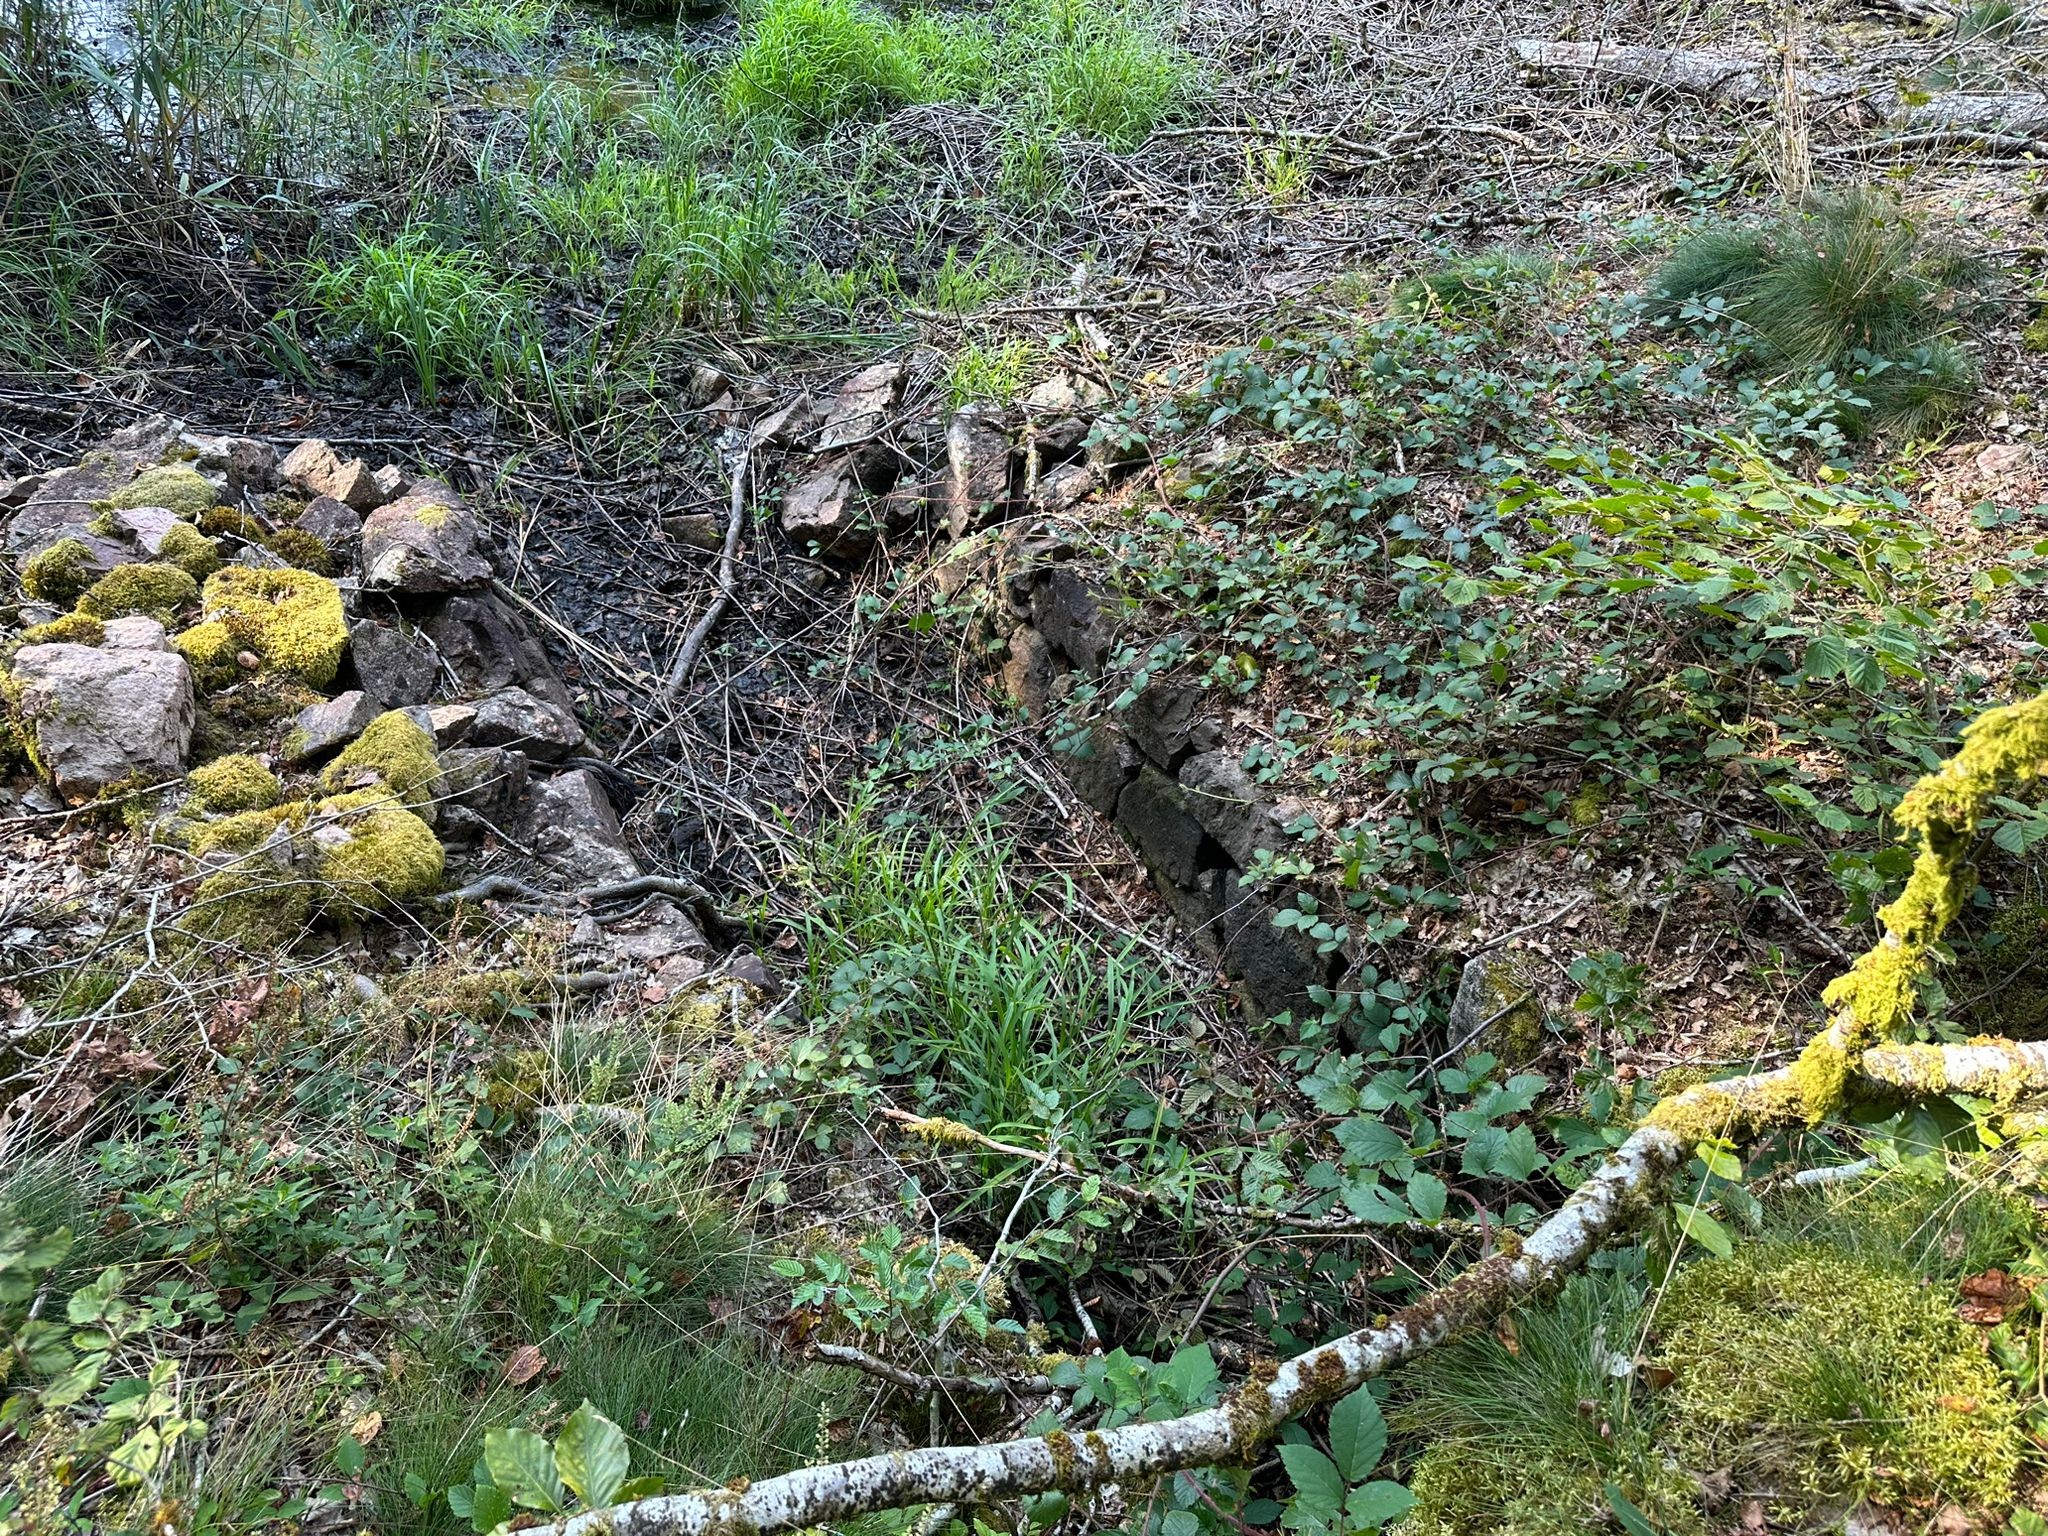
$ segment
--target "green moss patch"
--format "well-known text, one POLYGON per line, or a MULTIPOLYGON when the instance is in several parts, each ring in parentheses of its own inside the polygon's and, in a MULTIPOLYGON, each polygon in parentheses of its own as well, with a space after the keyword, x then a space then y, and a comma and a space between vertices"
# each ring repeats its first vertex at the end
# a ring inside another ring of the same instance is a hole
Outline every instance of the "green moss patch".
POLYGON ((207 578, 202 597, 208 619, 218 621, 235 644, 254 652, 268 667, 290 674, 317 688, 332 682, 348 637, 339 590, 329 580, 302 570, 260 570, 232 565, 207 578))
POLYGON ((97 579, 97 564, 90 548, 78 538, 66 538, 33 556, 22 571, 22 586, 31 598, 69 608, 97 579))
POLYGON ((22 646, 63 643, 96 646, 104 641, 104 626, 100 620, 87 614, 74 612, 47 623, 31 627, 20 636, 22 646))
POLYGON ((263 540, 264 547, 293 566, 323 576, 331 576, 336 568, 332 552, 324 540, 303 529, 287 527, 272 533, 263 540))
POLYGON ((149 562, 122 566, 96 581, 78 600, 78 611, 104 620, 142 614, 169 624, 179 611, 190 607, 199 600, 200 588, 192 576, 177 566, 161 562, 149 562))
POLYGON ((193 770, 187 778, 197 808, 212 812, 240 812, 269 809, 276 806, 282 795, 282 785, 274 773, 253 756, 238 754, 220 758, 193 770))
POLYGON ((1674 1279, 1657 1313, 1654 1363, 1674 1373, 1668 1396, 1671 1442, 1689 1467, 1733 1469, 1738 1487, 1773 1487, 1829 1508, 1867 1499, 1888 1505, 1958 1503, 1969 1508, 2009 1507, 2023 1446, 2011 1393, 1970 1327, 1956 1319, 1945 1296, 1883 1259, 1810 1243, 1766 1241, 1687 1267, 1674 1279))
POLYGON ((190 468, 171 466, 147 470, 95 507, 113 509, 163 507, 184 518, 196 519, 217 503, 218 494, 210 482, 190 468))
POLYGON ((325 769, 322 778, 323 787, 340 793, 358 784, 365 774, 373 777, 410 808, 423 808, 431 802, 433 785, 440 775, 439 762, 432 737, 401 711, 391 711, 379 716, 325 769))
POLYGON ((319 877, 329 888, 332 899, 373 913, 432 895, 439 887, 444 867, 444 851, 430 828, 419 817, 381 798, 365 806, 354 795, 322 801, 316 809, 323 817, 338 814, 345 837, 326 846, 319 863, 319 877))
POLYGON ((204 940, 231 945, 254 955, 271 956, 289 947, 302 933, 311 916, 312 894, 307 882, 269 869, 230 869, 202 880, 182 924, 187 932, 204 940))
POLYGON ((159 544, 157 558, 184 571, 196 581, 203 581, 223 564, 216 542, 190 525, 181 523, 168 529, 159 544))

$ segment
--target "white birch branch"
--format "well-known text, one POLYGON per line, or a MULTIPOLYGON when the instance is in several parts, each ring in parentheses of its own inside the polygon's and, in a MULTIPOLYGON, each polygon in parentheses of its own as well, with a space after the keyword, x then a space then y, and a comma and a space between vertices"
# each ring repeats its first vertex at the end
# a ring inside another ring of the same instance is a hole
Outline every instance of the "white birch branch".
POLYGON ((933 1447, 808 1468, 728 1489, 659 1496, 562 1518, 536 1529, 568 1536, 764 1536, 842 1521, 864 1513, 934 1503, 967 1504, 1056 1489, 1074 1490, 1244 1459, 1271 1438, 1281 1424, 1489 1320, 1572 1272, 1647 1205, 1647 1197, 1684 1162, 1689 1146, 1668 1130, 1646 1126, 1634 1132, 1558 1211, 1525 1239, 1471 1267, 1457 1279, 1389 1318, 1253 1376, 1220 1406, 1171 1420, 1073 1436, 1058 1432, 981 1446, 933 1447))

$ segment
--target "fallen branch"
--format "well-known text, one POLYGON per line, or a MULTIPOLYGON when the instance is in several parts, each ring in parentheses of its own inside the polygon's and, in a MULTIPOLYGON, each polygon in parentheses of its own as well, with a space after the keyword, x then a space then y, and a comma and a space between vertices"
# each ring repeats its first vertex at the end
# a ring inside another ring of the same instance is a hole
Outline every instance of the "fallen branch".
POLYGON ((1639 1129, 1546 1221, 1513 1251, 1502 1251, 1378 1325, 1360 1330, 1253 1376, 1221 1405, 1179 1418, 1074 1436, 1061 1432, 982 1445, 917 1449, 804 1469, 732 1489, 659 1496, 562 1518, 535 1528, 571 1536, 763 1536, 841 1521, 869 1512, 931 1503, 970 1503, 1055 1489, 1077 1490, 1242 1459, 1268 1441, 1281 1424, 1432 1349, 1457 1333, 1482 1326, 1576 1269, 1643 1206, 1645 1197, 1681 1165, 1688 1150, 1677 1136, 1653 1126, 1639 1129))
POLYGON ((749 457, 743 448, 733 467, 729 518, 724 537, 713 600, 686 636, 664 685, 664 692, 671 696, 678 692, 688 677, 706 640, 730 603, 737 576, 736 551, 744 523, 746 482, 749 471, 749 457))
POLYGON ((845 1365, 922 1394, 935 1392, 959 1396, 987 1396, 1013 1393, 1022 1396, 1047 1397, 1059 1390, 1048 1377, 1041 1375, 999 1376, 966 1376, 926 1374, 910 1370, 854 1347, 820 1342, 809 1345, 810 1353, 820 1360, 845 1365))

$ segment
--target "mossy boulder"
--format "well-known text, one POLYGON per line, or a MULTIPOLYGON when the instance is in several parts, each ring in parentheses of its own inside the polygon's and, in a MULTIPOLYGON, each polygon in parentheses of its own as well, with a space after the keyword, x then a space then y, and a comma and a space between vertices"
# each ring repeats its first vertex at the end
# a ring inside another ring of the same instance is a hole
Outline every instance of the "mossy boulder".
POLYGON ((168 625, 176 614, 199 601, 200 588, 192 576, 178 567, 164 562, 147 562, 122 566, 99 579, 78 599, 78 611, 103 620, 139 615, 155 618, 168 625))
POLYGON ((314 534, 299 528, 287 527, 269 534, 263 541, 264 547, 292 566, 323 576, 332 576, 336 568, 332 553, 326 542, 314 534))
POLYGON ((302 934, 311 916, 313 891, 308 881, 287 871, 264 867, 236 867, 210 875, 200 882, 181 924, 187 933, 211 943, 228 945, 253 955, 271 957, 288 948, 302 934))
POLYGON ((191 835, 189 845, 193 853, 203 855, 216 852, 245 853, 263 845, 281 825, 296 831, 305 826, 313 810, 311 801, 301 800, 240 811, 200 826, 191 835))
POLYGON ((409 808, 423 809, 430 805, 440 767, 433 738, 403 711, 389 711, 375 718, 322 772, 322 786, 332 792, 345 792, 373 784, 382 786, 409 808))
POLYGON ((229 566, 208 577, 202 595, 207 620, 219 622, 235 646, 250 650, 272 669, 289 674, 318 689, 332 682, 349 637, 340 595, 333 582, 307 571, 229 566))
POLYGON ((1473 957, 1464 966, 1450 1012, 1445 1047, 1461 1054, 1488 1053, 1513 1066, 1533 1058, 1542 1043, 1545 1013, 1524 965, 1512 950, 1496 950, 1473 957))
POLYGON ((239 648, 223 622, 209 619, 175 636, 171 640, 172 648, 185 657, 193 672, 196 687, 202 692, 213 692, 236 681, 242 674, 236 660, 239 648))
POLYGON ((314 809, 321 822, 310 834, 320 853, 317 867, 320 880, 328 889, 330 903, 341 903, 373 913, 429 897, 439 889, 444 869, 444 851, 432 830, 421 818, 381 794, 356 794, 325 799, 314 809))
POLYGON ((282 785, 277 776, 255 757, 243 753, 222 757, 192 770, 187 780, 196 809, 221 813, 235 813, 274 808, 282 798, 282 785))
POLYGON ((22 584, 29 597, 68 609, 98 579, 102 568, 93 550, 79 538, 66 538, 58 541, 31 558, 23 569, 22 584))
POLYGON ((1695 1469, 1733 1468, 1739 1487, 1773 1487, 1831 1509, 1866 1500, 1891 1506, 1956 1502, 1972 1508, 2009 1508, 2025 1444, 2011 1390, 1987 1356, 1974 1330, 1956 1318, 1950 1300, 1884 1259, 1809 1243, 1765 1241, 1689 1266, 1676 1276, 1657 1311, 1653 1364, 1673 1373, 1667 1392, 1673 1448, 1695 1469))
POLYGON ((236 508, 216 505, 205 510, 197 519, 198 530, 203 534, 217 538, 224 536, 239 538, 251 542, 260 542, 263 537, 263 526, 256 519, 236 508))
POLYGON ((150 507, 164 507, 184 518, 196 519, 218 502, 219 496, 213 484, 194 470, 180 466, 166 466, 145 470, 135 479, 95 505, 99 510, 150 507))

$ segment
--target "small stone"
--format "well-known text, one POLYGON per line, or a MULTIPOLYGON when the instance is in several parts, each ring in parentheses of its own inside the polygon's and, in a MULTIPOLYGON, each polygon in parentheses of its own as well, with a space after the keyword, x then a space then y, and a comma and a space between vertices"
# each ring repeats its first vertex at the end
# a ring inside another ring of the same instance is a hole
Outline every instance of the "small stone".
POLYGON ((463 704, 447 704, 427 707, 425 726, 440 747, 456 745, 468 740, 476 723, 478 712, 474 706, 463 704))
POLYGON ((729 382, 723 372, 711 364, 700 362, 691 365, 683 384, 682 393, 686 405, 693 409, 704 409, 729 393, 729 382))
POLYGON ((321 762, 332 756, 357 737, 384 711, 378 701, 361 690, 352 690, 301 710, 283 744, 282 755, 286 762, 295 766, 307 766, 321 762))
POLYGON ((421 631, 438 655, 439 664, 452 672, 464 692, 483 695, 514 685, 563 709, 573 711, 573 701, 542 648, 519 614, 489 591, 450 598, 420 620, 421 631))
POLYGON ((1194 754, 1182 765, 1178 777, 1190 811, 1240 868, 1250 867, 1259 851, 1279 851, 1288 841, 1276 817, 1233 753, 1221 750, 1194 754))
POLYGON ((627 919, 617 920, 604 926, 603 939, 618 961, 652 970, 673 982, 689 980, 705 971, 711 949, 700 929, 682 909, 669 900, 655 900, 627 919))
POLYGON ((364 588, 420 594, 468 591, 487 585, 494 571, 483 550, 484 532, 476 514, 460 498, 416 491, 370 514, 362 526, 361 572, 364 588))
POLYGON ((48 477, 42 474, 30 474, 8 482, 0 483, 0 512, 11 512, 25 506, 43 487, 48 477))
POLYGON ((734 979, 763 991, 769 990, 774 985, 774 975, 760 956, 751 950, 736 950, 727 957, 724 967, 725 973, 734 979))
POLYGON ((481 700, 474 707, 470 738, 477 746, 502 746, 521 750, 536 761, 552 761, 567 755, 585 742, 584 733, 572 715, 518 687, 504 689, 481 700))
POLYGON ((872 549, 875 539, 873 526, 866 516, 866 505, 850 466, 843 457, 822 462, 784 494, 780 515, 781 528, 801 548, 815 547, 820 554, 833 559, 854 560, 864 556, 872 549))
POLYGON ((361 459, 342 460, 325 440, 309 439, 296 446, 278 467, 279 476, 309 497, 330 496, 346 503, 359 512, 368 513, 383 504, 383 497, 372 472, 361 459))
POLYGON ((790 447, 811 435, 822 420, 819 408, 812 395, 803 394, 760 419, 751 430, 750 439, 752 447, 790 447))
POLYGON ((1097 472, 1084 463, 1056 464, 1041 473, 1032 489, 1028 499, 1033 510, 1042 513, 1056 513, 1069 510, 1087 498, 1098 486, 1097 472))
POLYGON ((814 446, 820 452, 864 442, 881 434, 888 424, 899 395, 903 371, 902 363, 891 361, 874 364, 858 372, 842 384, 826 414, 814 446))
POLYGON ((947 527, 956 540, 975 530, 1005 520, 1009 514, 1010 490, 1013 448, 1008 436, 987 424, 979 410, 969 408, 955 413, 948 425, 946 439, 948 460, 947 527))
POLYGON ((13 659, 12 682, 22 720, 34 733, 38 758, 63 796, 77 799, 139 777, 152 783, 179 776, 197 715, 190 672, 183 656, 167 651, 101 649, 69 643, 23 647, 13 659))
POLYGON ((340 550, 352 544, 361 532, 364 523, 361 515, 344 501, 322 495, 309 501, 294 526, 320 539, 332 549, 340 550))
POLYGON ((1001 673, 1007 694, 1032 720, 1041 719, 1045 713, 1052 685, 1059 672, 1050 644, 1037 630, 1024 625, 1008 637, 1008 655, 1001 673))
POLYGON ((1123 713, 1122 722, 1132 742, 1150 759, 1164 769, 1173 770, 1191 752, 1215 751, 1222 743, 1222 731, 1216 721, 1200 713, 1203 696, 1201 690, 1187 685, 1161 682, 1149 685, 1123 713))
POLYGON ((1026 392, 1021 403, 1035 413, 1059 414, 1087 413, 1096 409, 1110 400, 1110 391, 1098 382, 1069 370, 1062 370, 1026 392))
POLYGON ((507 819, 525 792, 529 781, 529 761, 523 753, 495 747, 485 748, 454 747, 440 753, 441 776, 435 787, 435 798, 454 806, 465 807, 495 822, 507 819))
POLYGON ((410 478, 405 471, 395 464, 385 464, 373 472, 373 480, 381 497, 387 502, 398 499, 406 494, 411 486, 410 478))
POLYGON ((1113 634, 1093 589, 1085 579, 1069 567, 1058 566, 1042 573, 1032 586, 1029 605, 1033 623, 1072 666, 1091 672, 1099 670, 1107 659, 1113 634))
POLYGON ((254 672, 261 667, 261 659, 256 653, 246 650, 241 650, 236 653, 235 659, 237 666, 246 671, 254 672))
POLYGON ((1461 1056, 1478 1053, 1492 1054, 1511 1067, 1526 1063, 1542 1044, 1544 1008, 1528 978, 1531 965, 1512 949, 1502 948, 1474 956, 1465 963, 1449 1013, 1443 1050, 1461 1056))
POLYGON ((137 615, 108 620, 103 627, 102 648, 117 650, 156 651, 169 651, 170 647, 164 625, 150 617, 137 615))

